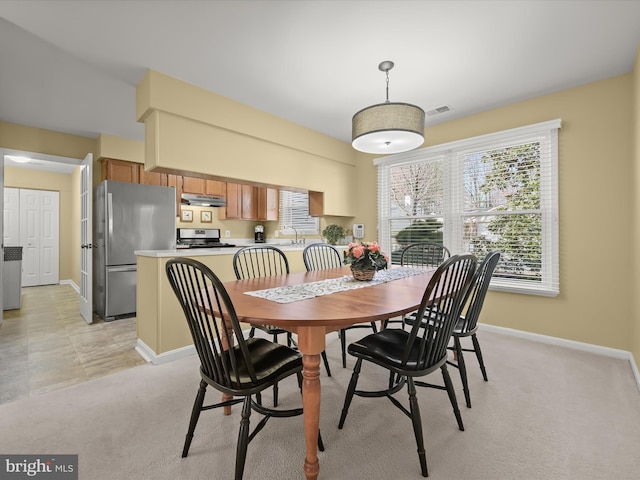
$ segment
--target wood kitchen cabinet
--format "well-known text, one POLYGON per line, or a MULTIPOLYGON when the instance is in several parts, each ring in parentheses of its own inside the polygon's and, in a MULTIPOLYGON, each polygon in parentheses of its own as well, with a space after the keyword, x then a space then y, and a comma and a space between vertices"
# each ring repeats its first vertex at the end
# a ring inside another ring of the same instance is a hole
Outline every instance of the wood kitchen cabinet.
POLYGON ((324 215, 324 192, 310 191, 308 192, 309 204, 309 215, 317 217, 324 215))
POLYGON ((257 190, 257 220, 266 221, 277 221, 279 214, 279 189, 260 187, 257 190))
POLYGON ((144 165, 138 164, 139 169, 138 174, 139 179, 138 183, 143 184, 161 186, 168 186, 168 175, 163 173, 145 171, 144 165))
POLYGON ((176 216, 180 217, 181 211, 181 206, 182 184, 182 177, 178 175, 171 174, 167 174, 167 186, 171 187, 175 187, 176 191, 176 216))
POLYGON ((102 162, 102 180, 112 180, 131 183, 139 183, 139 163, 125 161, 113 159, 104 159, 102 162))
POLYGON ((183 176, 182 179, 183 180, 182 187, 183 193, 206 195, 225 196, 226 192, 226 184, 223 182, 214 180, 183 176))
POLYGON ((258 187, 250 185, 233 183, 226 183, 226 206, 225 211, 227 219, 258 220, 258 187))
POLYGON ((167 175, 162 173, 152 172, 145 171, 143 164, 115 159, 104 159, 102 165, 102 180, 112 180, 130 183, 135 183, 162 186, 167 186, 167 175))

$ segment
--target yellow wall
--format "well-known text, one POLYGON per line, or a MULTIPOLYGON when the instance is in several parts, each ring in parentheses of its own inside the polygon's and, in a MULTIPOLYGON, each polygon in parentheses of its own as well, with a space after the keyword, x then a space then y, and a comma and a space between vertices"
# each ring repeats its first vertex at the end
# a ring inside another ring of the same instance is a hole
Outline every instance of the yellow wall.
POLYGON ((72 175, 44 172, 38 172, 35 176, 33 170, 9 167, 5 167, 4 186, 8 187, 55 191, 59 192, 60 229, 59 242, 59 280, 72 280, 79 286, 79 207, 79 183, 75 181, 72 175))
POLYGON ((172 172, 193 172, 217 176, 222 179, 231 179, 331 193, 324 196, 324 212, 329 215, 354 216, 355 155, 349 144, 311 130, 154 71, 149 71, 137 88, 137 112, 139 120, 145 121, 146 168, 172 172))
POLYGON ((0 122, 0 147, 12 149, 78 159, 78 164, 83 160, 88 153, 93 153, 96 160, 96 142, 94 139, 26 126, 8 123, 4 122, 0 122))
MULTIPOLYGON (((560 295, 554 298, 495 292, 489 293, 481 319, 485 323, 624 350, 632 350, 633 286, 633 265, 630 257, 634 219, 628 206, 632 204, 634 185, 632 178, 633 142, 632 74, 627 74, 434 126, 426 128, 425 147, 559 118, 563 120, 559 138, 560 295)), ((374 206, 375 194, 372 188, 368 201, 374 206)))
MULTIPOLYGON (((640 252, 637 251, 637 246, 640 245, 640 222, 639 218, 640 212, 640 49, 639 47, 636 57, 632 78, 633 85, 632 106, 634 113, 632 125, 634 144, 634 159, 633 163, 634 171, 633 181, 634 185, 634 196, 631 210, 632 214, 634 229, 634 233, 631 251, 634 256, 634 287, 640 285, 640 252)), ((636 367, 640 367, 640 295, 632 294, 633 308, 633 315, 630 319, 632 331, 632 339, 633 343, 632 350, 636 363, 636 367)), ((636 289, 635 287, 632 292, 635 293, 636 289)))

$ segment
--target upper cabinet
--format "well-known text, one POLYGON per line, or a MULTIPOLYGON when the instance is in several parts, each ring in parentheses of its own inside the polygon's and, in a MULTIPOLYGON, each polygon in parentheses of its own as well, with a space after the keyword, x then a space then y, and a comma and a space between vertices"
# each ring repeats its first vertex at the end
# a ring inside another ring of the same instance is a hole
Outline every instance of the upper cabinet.
POLYGON ((279 189, 260 187, 257 190, 258 201, 257 210, 257 220, 266 221, 277 221, 279 212, 279 189))
POLYGON ((315 217, 324 216, 324 192, 308 191, 309 203, 309 215, 315 217))
POLYGON ((131 183, 139 183, 139 168, 141 164, 137 163, 111 159, 104 159, 102 162, 102 180, 112 180, 131 183))
MULTIPOLYGON (((261 221, 277 221, 279 212, 279 189, 270 187, 259 187, 247 184, 224 182, 216 180, 144 171, 144 164, 113 159, 102 159, 102 179, 163 186, 176 187, 176 215, 180 216, 181 202, 181 197, 183 193, 226 197, 226 207, 218 208, 218 219, 235 219, 261 221)), ((321 192, 310 192, 310 215, 321 214, 322 202, 321 192), (319 205, 312 213, 312 201, 311 193, 320 194, 319 205)))
POLYGON ((102 165, 102 180, 112 180, 130 183, 136 183, 163 186, 168 186, 167 174, 144 171, 144 164, 113 159, 104 159, 102 165))
POLYGON ((225 208, 226 219, 236 219, 266 221, 278 221, 279 199, 279 192, 277 188, 257 187, 252 185, 232 183, 226 183, 226 210, 225 208))
POLYGON ((206 195, 225 196, 226 192, 226 186, 224 182, 214 180, 183 176, 182 179, 183 180, 182 187, 183 193, 206 195))

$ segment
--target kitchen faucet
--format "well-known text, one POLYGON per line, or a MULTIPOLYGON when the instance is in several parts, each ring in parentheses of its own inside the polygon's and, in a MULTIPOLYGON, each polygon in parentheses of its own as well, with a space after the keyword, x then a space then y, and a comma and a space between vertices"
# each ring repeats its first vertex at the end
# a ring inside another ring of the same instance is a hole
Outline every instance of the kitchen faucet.
POLYGON ((298 244, 298 233, 296 228, 292 226, 291 227, 295 233, 295 241, 292 240, 292 244, 298 244))

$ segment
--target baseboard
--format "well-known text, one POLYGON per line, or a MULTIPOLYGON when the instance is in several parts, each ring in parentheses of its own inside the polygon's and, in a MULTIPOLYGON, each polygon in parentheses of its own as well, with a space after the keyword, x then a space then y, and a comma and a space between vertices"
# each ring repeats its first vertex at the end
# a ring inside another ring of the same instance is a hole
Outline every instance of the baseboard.
POLYGON ((137 343, 135 349, 138 354, 146 361, 157 365, 166 363, 196 354, 195 347, 192 345, 169 351, 164 353, 158 354, 154 351, 140 339, 137 339, 137 343))
POLYGON ((554 337, 519 330, 482 323, 480 329, 526 339, 563 347, 579 350, 615 358, 625 359, 629 361, 639 392, 640 390, 640 374, 632 352, 601 346, 554 337))
POLYGON ((71 285, 74 290, 79 294, 80 292, 79 286, 72 280, 70 279, 68 280, 61 280, 60 279, 59 284, 66 284, 71 285))

